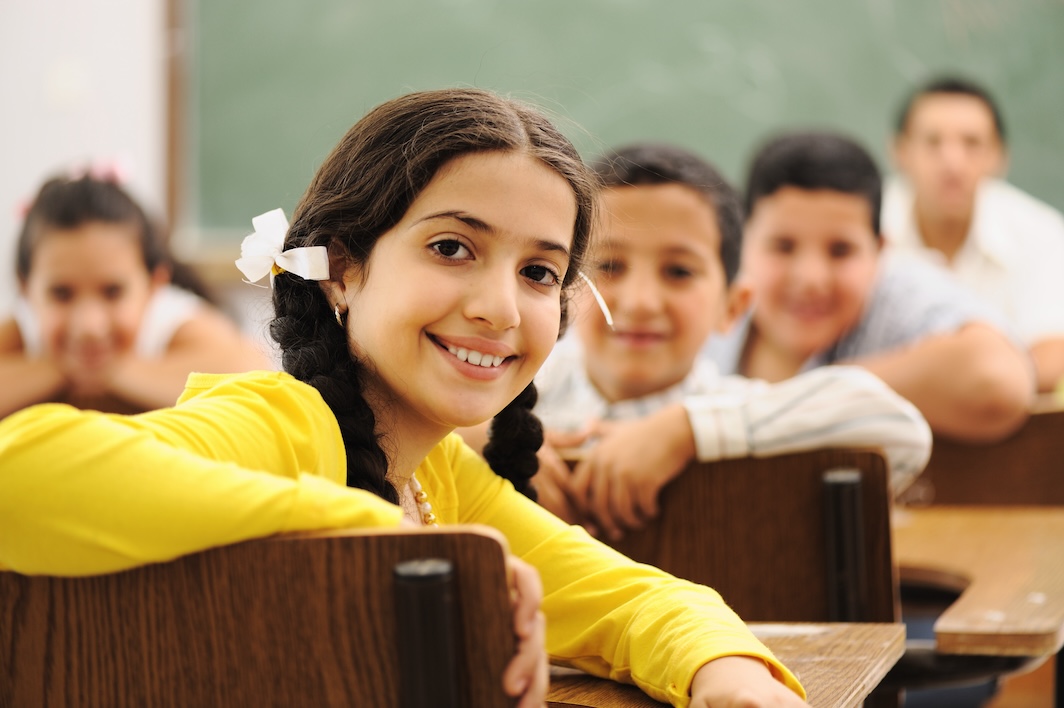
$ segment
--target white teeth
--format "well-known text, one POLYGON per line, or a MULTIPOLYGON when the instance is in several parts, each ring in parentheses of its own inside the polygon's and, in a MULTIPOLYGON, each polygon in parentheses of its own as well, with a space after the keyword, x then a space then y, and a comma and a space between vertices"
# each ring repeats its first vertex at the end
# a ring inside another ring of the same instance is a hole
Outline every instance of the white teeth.
POLYGON ((481 353, 473 350, 469 350, 452 346, 448 346, 448 351, 461 361, 487 368, 492 367, 498 367, 505 359, 505 357, 481 353))

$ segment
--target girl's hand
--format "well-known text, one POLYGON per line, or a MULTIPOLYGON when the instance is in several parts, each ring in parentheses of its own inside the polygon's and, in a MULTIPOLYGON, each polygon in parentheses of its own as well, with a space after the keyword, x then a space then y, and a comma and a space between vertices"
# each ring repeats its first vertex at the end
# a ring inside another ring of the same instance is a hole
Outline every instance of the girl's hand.
POLYGON ((507 556, 507 564, 514 621, 514 631, 518 641, 517 652, 505 671, 503 679, 504 689, 509 696, 522 697, 517 708, 539 708, 544 705, 549 683, 549 669, 545 646, 546 620, 540 608, 543 595, 541 582, 536 568, 513 556, 507 556))
POLYGON ((111 393, 111 382, 115 371, 119 363, 119 357, 111 355, 88 361, 83 357, 76 354, 67 353, 57 359, 57 363, 64 372, 68 384, 67 388, 68 394, 72 399, 88 399, 101 398, 111 393))
POLYGON ((690 704, 692 708, 799 708, 809 705, 781 682, 774 678, 765 663, 755 657, 737 656, 727 656, 712 661, 702 666, 695 675, 691 690, 692 700, 690 704))

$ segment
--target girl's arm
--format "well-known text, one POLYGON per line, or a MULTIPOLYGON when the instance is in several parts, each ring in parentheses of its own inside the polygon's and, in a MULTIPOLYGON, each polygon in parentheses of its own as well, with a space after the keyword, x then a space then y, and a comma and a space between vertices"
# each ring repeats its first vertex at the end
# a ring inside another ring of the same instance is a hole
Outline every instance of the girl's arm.
POLYGON ((569 526, 517 492, 496 474, 468 447, 455 443, 454 466, 460 522, 493 525, 505 534, 514 553, 540 570, 544 588, 543 610, 547 618, 547 648, 552 660, 617 680, 635 684, 651 696, 678 706, 688 706, 694 676, 709 662, 725 656, 750 656, 770 669, 763 674, 771 691, 780 681, 795 694, 804 695, 796 679, 746 627, 714 590, 678 579, 650 566, 637 564, 591 538, 581 527, 569 526))
POLYGON ((285 531, 400 524, 401 509, 367 492, 347 488, 336 482, 344 477, 343 447, 336 424, 317 392, 281 374, 267 373, 235 378, 204 390, 179 407, 137 416, 108 415, 55 404, 31 407, 0 421, 0 567, 28 574, 87 575, 111 572, 217 546, 285 531))
POLYGON ((951 333, 930 336, 910 346, 874 356, 862 357, 853 361, 875 374, 919 409, 935 432, 957 440, 975 442, 992 442, 1008 436, 1026 422, 1035 392, 1033 369, 1029 357, 1002 334, 989 325, 973 322, 951 333))
POLYGON ((111 379, 110 391, 112 395, 139 410, 151 410, 173 405, 183 389, 189 373, 229 373, 273 368, 268 359, 256 345, 243 336, 225 316, 213 308, 200 307, 194 317, 178 328, 164 356, 153 359, 129 356, 118 364, 111 379))
POLYGON ((3 384, 0 388, 0 418, 33 404, 57 400, 62 396, 67 384, 66 377, 53 361, 45 359, 31 359, 26 357, 23 350, 22 340, 17 326, 12 318, 0 324, 0 380, 3 384))

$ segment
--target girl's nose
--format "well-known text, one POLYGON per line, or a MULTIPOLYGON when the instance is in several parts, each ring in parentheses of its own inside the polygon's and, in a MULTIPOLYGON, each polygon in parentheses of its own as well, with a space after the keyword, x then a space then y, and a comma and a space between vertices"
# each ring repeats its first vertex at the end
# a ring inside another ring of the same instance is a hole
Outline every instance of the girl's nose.
POLYGON ((510 329, 519 325, 521 320, 518 302, 520 284, 517 277, 507 268, 485 269, 484 276, 470 283, 465 299, 464 313, 466 317, 481 321, 496 330, 510 329))
POLYGON ((105 337, 109 329, 109 318, 106 305, 91 299, 80 302, 72 311, 68 324, 69 331, 73 339, 99 339, 105 337))

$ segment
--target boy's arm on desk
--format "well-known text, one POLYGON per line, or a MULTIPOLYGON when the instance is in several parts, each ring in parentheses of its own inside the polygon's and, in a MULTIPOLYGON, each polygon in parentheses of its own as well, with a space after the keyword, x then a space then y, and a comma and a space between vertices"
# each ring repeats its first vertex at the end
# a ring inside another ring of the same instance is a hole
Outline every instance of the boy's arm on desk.
POLYGON ((1027 354, 1019 349, 1005 336, 988 325, 976 322, 964 326, 955 332, 931 336, 908 347, 853 361, 879 376, 896 391, 918 407, 936 433, 967 442, 992 442, 1006 437, 1022 425, 1028 415, 1034 392, 1034 373, 1027 354))
POLYGON ((862 368, 850 366, 825 366, 777 383, 749 382, 747 390, 737 394, 709 395, 688 400, 687 407, 695 433, 698 461, 706 461, 747 456, 766 457, 815 449, 837 447, 873 447, 883 450, 896 494, 907 487, 925 466, 931 453, 931 430, 918 410, 878 378, 862 368))

